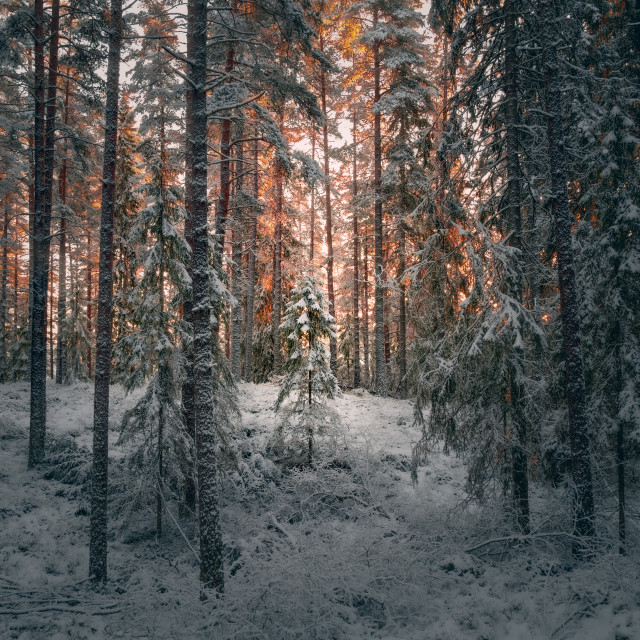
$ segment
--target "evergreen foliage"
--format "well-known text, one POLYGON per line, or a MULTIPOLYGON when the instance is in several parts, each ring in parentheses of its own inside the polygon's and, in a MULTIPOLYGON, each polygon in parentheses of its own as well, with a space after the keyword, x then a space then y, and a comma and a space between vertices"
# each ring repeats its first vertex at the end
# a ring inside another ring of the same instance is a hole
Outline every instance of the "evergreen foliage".
POLYGON ((334 318, 327 312, 325 295, 318 281, 310 276, 305 276, 297 287, 293 289, 280 327, 285 335, 286 360, 284 366, 285 375, 276 404, 276 410, 283 410, 283 418, 277 428, 271 446, 274 456, 294 464, 313 464, 318 438, 329 435, 335 427, 335 415, 326 404, 326 399, 331 399, 340 393, 337 379, 331 371, 329 362, 330 354, 325 342, 332 337, 336 338, 334 318), (292 395, 295 399, 283 408, 284 401, 292 395))

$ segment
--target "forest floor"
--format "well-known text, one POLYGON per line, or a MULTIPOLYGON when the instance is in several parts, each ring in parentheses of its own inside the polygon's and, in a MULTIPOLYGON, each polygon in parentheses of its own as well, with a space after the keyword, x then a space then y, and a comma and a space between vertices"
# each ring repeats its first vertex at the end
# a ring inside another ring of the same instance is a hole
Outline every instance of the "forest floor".
MULTIPOLYGON (((410 401, 378 398, 365 392, 349 392, 332 403, 342 420, 330 457, 313 469, 283 472, 265 453, 277 420, 273 408, 278 388, 272 384, 240 384, 238 400, 242 421, 232 438, 240 462, 221 476, 222 524, 225 546, 226 592, 222 599, 199 600, 196 527, 170 504, 162 538, 155 536, 155 512, 123 509, 135 488, 125 485, 126 452, 117 446, 117 424, 138 395, 126 396, 118 386, 112 388, 112 479, 114 490, 109 549, 109 583, 102 591, 93 591, 88 582, 88 491, 92 414, 92 386, 48 387, 49 464, 27 471, 28 384, 14 383, 0 386, 0 638, 24 640, 106 638, 189 639, 345 639, 368 638, 439 640, 635 640, 640 638, 640 559, 637 528, 629 528, 629 555, 621 558, 606 540, 589 561, 574 561, 565 537, 554 535, 566 529, 564 496, 532 484, 534 536, 524 542, 505 541, 510 529, 498 503, 480 508, 465 500, 463 463, 455 457, 435 450, 418 470, 419 483, 413 488, 410 478, 410 449, 419 437, 410 401)), ((613 516, 605 513, 598 524, 601 530, 613 516)))

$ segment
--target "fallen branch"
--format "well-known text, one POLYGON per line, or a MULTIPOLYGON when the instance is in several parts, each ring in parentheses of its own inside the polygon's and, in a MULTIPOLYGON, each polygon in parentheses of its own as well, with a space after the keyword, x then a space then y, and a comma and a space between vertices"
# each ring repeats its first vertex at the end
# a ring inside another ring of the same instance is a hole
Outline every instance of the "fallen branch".
POLYGON ((516 543, 539 539, 555 537, 555 538, 564 537, 573 540, 578 539, 583 540, 569 533, 563 532, 550 532, 546 533, 539 533, 523 535, 514 535, 491 539, 478 544, 472 547, 465 549, 465 553, 471 553, 483 547, 497 543, 516 543))
POLYGON ((57 612, 92 615, 108 615, 118 613, 120 613, 121 609, 100 609, 93 611, 88 611, 84 609, 76 609, 61 607, 42 607, 44 608, 32 609, 34 608, 26 609, 9 610, 0 609, 0 615, 13 615, 36 614, 51 612, 57 612))

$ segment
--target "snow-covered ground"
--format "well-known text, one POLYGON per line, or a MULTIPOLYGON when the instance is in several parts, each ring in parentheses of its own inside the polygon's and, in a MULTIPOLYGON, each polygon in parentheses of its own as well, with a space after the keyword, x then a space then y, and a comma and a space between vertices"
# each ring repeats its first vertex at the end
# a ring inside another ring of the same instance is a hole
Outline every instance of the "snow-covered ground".
MULTIPOLYGON (((411 486, 409 470, 410 452, 420 433, 412 423, 413 405, 408 401, 378 398, 365 392, 349 393, 332 403, 343 421, 338 455, 317 469, 282 473, 264 454, 275 425, 276 385, 240 385, 238 401, 243 421, 234 441, 239 453, 237 468, 222 476, 222 520, 226 557, 226 594, 219 600, 201 602, 198 596, 197 539, 194 523, 173 513, 165 519, 165 534, 157 540, 151 509, 123 517, 115 512, 109 547, 109 585, 101 592, 93 591, 87 581, 89 519, 86 493, 92 416, 92 386, 48 387, 50 465, 27 471, 28 385, 0 385, 0 638, 60 640, 64 638, 187 639, 382 638, 436 640, 565 640, 634 640, 640 638, 640 568, 637 533, 632 529, 628 557, 602 550, 589 561, 575 562, 563 540, 545 534, 516 547, 500 542, 478 546, 509 533, 499 508, 478 508, 465 503, 463 464, 457 458, 435 451, 420 469, 418 487, 411 486)), ((112 387, 113 475, 117 484, 126 452, 116 448, 116 424, 135 399, 112 387)), ((534 486, 534 525, 553 521, 555 500, 534 486)))

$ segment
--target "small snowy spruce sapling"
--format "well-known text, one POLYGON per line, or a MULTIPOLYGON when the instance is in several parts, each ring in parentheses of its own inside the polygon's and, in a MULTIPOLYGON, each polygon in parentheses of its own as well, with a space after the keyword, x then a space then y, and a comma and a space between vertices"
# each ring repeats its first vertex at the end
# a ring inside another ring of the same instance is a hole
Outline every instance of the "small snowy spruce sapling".
POLYGON ((172 150, 160 136, 159 145, 155 144, 151 135, 141 146, 147 169, 149 182, 144 186, 149 205, 140 211, 131 229, 130 244, 139 246, 143 275, 130 295, 135 301, 133 317, 134 329, 122 339, 128 344, 119 352, 131 355, 122 369, 128 372, 124 386, 129 392, 151 378, 145 393, 136 405, 124 415, 120 442, 132 441, 136 446, 131 463, 148 480, 142 484, 156 494, 156 526, 159 534, 162 529, 162 509, 167 489, 175 489, 184 483, 186 470, 192 467, 192 444, 184 429, 175 375, 179 326, 177 310, 190 280, 185 266, 190 254, 189 247, 175 226, 184 216, 180 190, 175 184, 175 174, 170 168, 172 150))
POLYGON ((276 404, 276 411, 283 409, 282 417, 270 446, 271 451, 278 458, 292 464, 314 464, 314 440, 321 435, 329 435, 330 427, 337 423, 336 415, 326 406, 325 399, 333 398, 340 393, 337 379, 331 371, 329 350, 325 344, 331 337, 335 337, 335 319, 327 312, 327 302, 318 280, 306 275, 297 287, 293 289, 280 327, 285 333, 285 347, 287 358, 284 366, 285 375, 276 404), (284 401, 294 393, 296 399, 283 408, 284 401))

